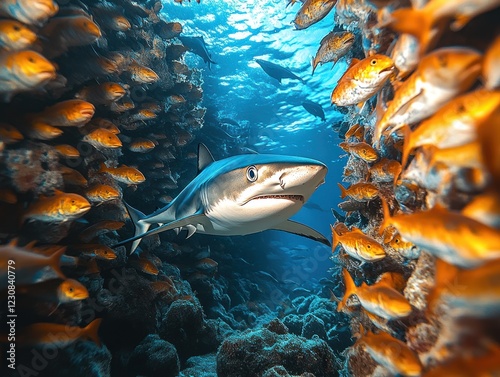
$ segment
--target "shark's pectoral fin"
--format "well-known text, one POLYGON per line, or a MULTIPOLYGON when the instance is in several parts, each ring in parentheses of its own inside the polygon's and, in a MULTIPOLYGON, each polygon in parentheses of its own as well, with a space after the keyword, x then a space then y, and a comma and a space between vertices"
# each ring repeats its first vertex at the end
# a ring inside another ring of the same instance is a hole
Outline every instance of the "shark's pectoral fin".
POLYGON ((309 238, 322 243, 330 247, 331 247, 330 241, 325 238, 322 234, 315 230, 305 225, 291 220, 288 220, 283 223, 273 227, 271 229, 283 231, 295 234, 301 236, 309 238))
POLYGON ((189 235, 193 235, 192 229, 196 230, 195 224, 201 224, 205 223, 206 217, 203 213, 201 214, 198 213, 193 215, 187 216, 178 220, 173 221, 153 229, 146 232, 120 242, 117 244, 113 245, 113 247, 117 247, 130 242, 141 239, 145 237, 163 232, 168 230, 172 230, 178 228, 188 227, 188 231, 192 233, 189 235))

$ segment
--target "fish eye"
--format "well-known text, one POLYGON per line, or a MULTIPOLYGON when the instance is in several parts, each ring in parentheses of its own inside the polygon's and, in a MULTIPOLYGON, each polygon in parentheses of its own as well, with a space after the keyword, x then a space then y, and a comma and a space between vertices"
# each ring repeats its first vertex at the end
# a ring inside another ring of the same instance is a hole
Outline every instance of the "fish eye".
POLYGON ((35 59, 33 57, 29 57, 28 60, 30 63, 35 63, 35 59))
POLYGON ((377 64, 377 59, 372 59, 370 63, 373 67, 374 66, 377 64))
POLYGON ((248 180, 248 181, 253 182, 257 180, 258 176, 258 172, 256 167, 252 165, 247 168, 246 176, 248 180))
POLYGON ((369 250, 371 247, 371 245, 368 244, 367 247, 369 250))
POLYGON ((399 243, 399 239, 397 237, 395 240, 395 243, 399 243))
POLYGON ((13 28, 15 31, 20 31, 21 29, 18 25, 14 25, 13 28))
POLYGON ((75 200, 71 200, 71 204, 75 204, 77 202, 75 200))
POLYGON ((73 286, 72 288, 71 286, 69 289, 70 292, 73 292, 74 290, 73 286))

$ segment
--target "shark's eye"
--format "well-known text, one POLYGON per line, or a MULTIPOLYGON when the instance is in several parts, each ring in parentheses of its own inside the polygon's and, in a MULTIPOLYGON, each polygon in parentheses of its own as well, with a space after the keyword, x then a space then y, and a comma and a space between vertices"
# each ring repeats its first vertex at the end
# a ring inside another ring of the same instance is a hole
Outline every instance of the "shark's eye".
POLYGON ((247 168, 246 176, 248 180, 248 181, 253 182, 257 180, 258 176, 258 172, 256 167, 252 165, 247 168))

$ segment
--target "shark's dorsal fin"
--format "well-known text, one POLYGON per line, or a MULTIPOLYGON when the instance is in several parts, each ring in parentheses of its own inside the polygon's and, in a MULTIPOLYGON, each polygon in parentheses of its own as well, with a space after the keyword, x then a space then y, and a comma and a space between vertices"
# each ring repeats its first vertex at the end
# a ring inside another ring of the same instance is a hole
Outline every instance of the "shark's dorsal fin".
POLYGON ((198 174, 205 168, 213 162, 215 161, 211 153, 206 146, 202 143, 201 142, 198 146, 198 165, 197 163, 198 170, 198 174))

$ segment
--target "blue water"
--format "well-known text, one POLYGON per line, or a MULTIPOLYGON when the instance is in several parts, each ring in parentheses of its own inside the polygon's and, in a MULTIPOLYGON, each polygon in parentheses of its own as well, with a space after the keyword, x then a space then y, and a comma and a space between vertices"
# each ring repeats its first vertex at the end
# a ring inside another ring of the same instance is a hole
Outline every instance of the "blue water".
MULTIPOLYGON (((203 36, 213 60, 219 63, 209 68, 198 55, 187 53, 184 59, 188 64, 202 70, 204 95, 202 106, 207 107, 206 123, 210 125, 210 119, 230 118, 238 122, 241 127, 239 142, 260 153, 273 153, 297 155, 318 159, 329 167, 326 184, 322 185, 309 201, 321 207, 322 211, 304 207, 293 219, 313 227, 329 238, 331 234, 329 224, 335 221, 329 208, 336 208, 339 201, 339 191, 336 183, 341 181, 342 166, 345 162, 340 157, 342 150, 337 146, 340 141, 332 126, 341 120, 342 115, 330 107, 330 93, 347 65, 342 59, 332 70, 330 64, 317 67, 315 74, 311 75, 311 61, 317 50, 321 39, 328 33, 333 22, 334 11, 320 22, 303 31, 296 31, 291 23, 300 5, 286 7, 287 1, 272 1, 256 0, 244 1, 202 0, 199 5, 195 2, 180 4, 172 2, 165 3, 162 12, 167 21, 179 21, 183 26, 183 36, 203 36), (268 60, 288 68, 306 82, 284 79, 281 84, 267 75, 254 60, 258 58, 268 60), (301 104, 306 99, 322 104, 327 120, 324 122, 305 111, 301 104)), ((311 249, 328 248, 303 238, 279 232, 270 232, 269 237, 288 243, 304 245, 311 249)), ((208 142, 209 149, 218 148, 208 142)), ((214 150, 214 156, 220 155, 220 151, 214 150)))

